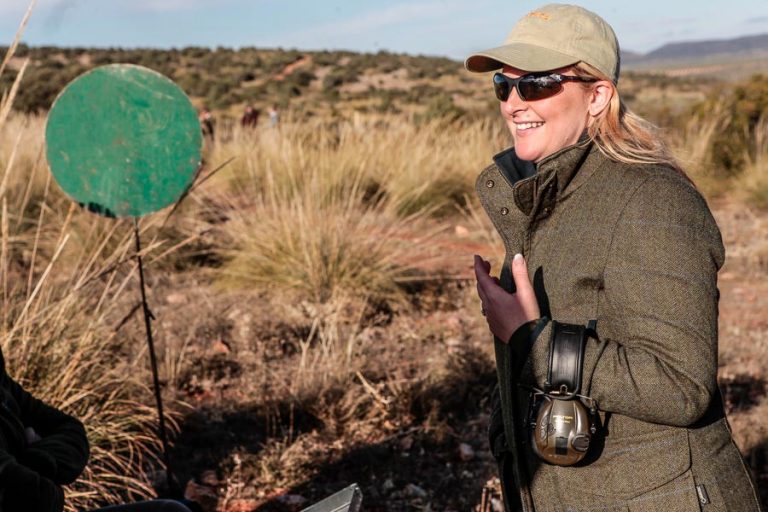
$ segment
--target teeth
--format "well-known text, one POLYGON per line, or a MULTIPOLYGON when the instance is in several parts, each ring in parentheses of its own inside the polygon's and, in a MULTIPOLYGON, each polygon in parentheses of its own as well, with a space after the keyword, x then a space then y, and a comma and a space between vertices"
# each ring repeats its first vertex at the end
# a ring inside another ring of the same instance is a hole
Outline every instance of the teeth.
POLYGON ((545 123, 541 122, 531 122, 527 123, 522 123, 516 124, 518 130, 525 130, 542 126, 545 123))

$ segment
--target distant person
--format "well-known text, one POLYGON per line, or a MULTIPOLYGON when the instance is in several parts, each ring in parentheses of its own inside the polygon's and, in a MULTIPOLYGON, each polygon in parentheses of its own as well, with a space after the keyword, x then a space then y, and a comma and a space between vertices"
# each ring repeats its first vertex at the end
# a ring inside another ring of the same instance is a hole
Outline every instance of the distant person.
POLYGON ((200 112, 198 117, 201 127, 203 135, 213 140, 214 136, 215 122, 213 115, 210 110, 205 106, 200 112))
POLYGON ((575 5, 549 4, 531 11, 515 24, 503 45, 470 55, 464 64, 470 72, 493 72, 490 85, 513 143, 479 174, 476 186, 480 201, 504 243, 506 255, 498 278, 490 274, 491 263, 476 255, 474 265, 481 308, 493 337, 499 383, 493 397, 489 435, 493 454, 497 458, 507 511, 650 512, 759 512, 755 488, 730 433, 718 384, 718 305, 717 274, 725 258, 721 234, 707 204, 662 142, 653 126, 625 108, 617 88, 620 66, 619 44, 611 26, 596 14, 575 5))
MULTIPOLYGON (((64 494, 61 486, 73 483, 85 468, 89 454, 89 445, 84 427, 79 420, 33 397, 11 378, 6 371, 4 358, 0 350, 0 512, 61 512, 64 507, 64 494)), ((153 500, 138 503, 102 508, 97 512, 190 512, 186 506, 179 502, 167 500, 153 500)))
POLYGON ((270 127, 277 127, 279 123, 279 119, 280 117, 277 105, 273 104, 268 110, 269 122, 270 127))
POLYGON ((241 118, 241 127, 246 128, 256 128, 258 124, 258 120, 260 115, 260 111, 249 105, 245 109, 242 117, 241 118))

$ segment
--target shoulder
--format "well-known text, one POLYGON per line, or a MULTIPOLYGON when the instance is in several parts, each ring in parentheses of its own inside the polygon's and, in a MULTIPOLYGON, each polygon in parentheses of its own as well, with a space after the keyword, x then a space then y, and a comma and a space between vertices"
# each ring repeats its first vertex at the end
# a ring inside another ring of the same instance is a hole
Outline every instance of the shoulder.
POLYGON ((636 210, 648 216, 659 215, 669 217, 686 218, 711 217, 711 213, 706 201, 699 191, 684 175, 673 168, 663 165, 622 163, 611 160, 600 154, 601 164, 600 180, 604 182, 603 192, 613 193, 624 199, 618 206, 626 210, 636 210))
POLYGON ((621 164, 620 173, 631 182, 633 189, 626 202, 621 206, 622 210, 614 230, 614 238, 631 238, 635 244, 675 246, 678 253, 685 252, 684 246, 692 250, 697 247, 706 247, 713 259, 720 267, 724 259, 724 251, 721 234, 713 215, 704 197, 681 173, 669 167, 656 165, 631 165, 621 164))
POLYGON ((627 203, 627 209, 649 217, 659 217, 671 219, 688 224, 709 224, 716 225, 706 200, 691 182, 679 172, 669 167, 657 165, 632 165, 625 172, 635 174, 635 188, 630 199, 627 203))

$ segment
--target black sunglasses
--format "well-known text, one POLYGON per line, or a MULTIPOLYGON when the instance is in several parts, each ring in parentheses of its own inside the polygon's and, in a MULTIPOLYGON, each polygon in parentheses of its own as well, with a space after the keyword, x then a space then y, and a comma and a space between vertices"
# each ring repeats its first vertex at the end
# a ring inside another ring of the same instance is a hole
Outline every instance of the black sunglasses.
POLYGON ((524 101, 534 101, 548 98, 557 94, 562 90, 562 83, 567 81, 590 82, 596 82, 598 78, 582 76, 569 76, 556 73, 533 73, 524 75, 518 78, 511 78, 498 72, 493 75, 493 85, 496 96, 500 101, 506 102, 513 88, 516 88, 520 99, 524 101))

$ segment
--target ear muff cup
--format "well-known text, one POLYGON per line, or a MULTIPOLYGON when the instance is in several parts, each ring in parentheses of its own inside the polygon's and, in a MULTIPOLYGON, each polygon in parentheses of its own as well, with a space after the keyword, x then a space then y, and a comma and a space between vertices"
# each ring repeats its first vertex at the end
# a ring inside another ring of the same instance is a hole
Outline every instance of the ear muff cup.
POLYGON ((529 416, 531 444, 535 453, 543 460, 551 464, 562 466, 568 466, 576 464, 586 456, 596 429, 597 405, 593 399, 580 394, 585 346, 590 337, 596 337, 596 321, 591 321, 588 326, 560 323, 552 320, 552 336, 550 340, 548 373, 544 391, 535 389, 532 394, 529 416))
POLYGON ((586 407, 579 398, 561 399, 548 395, 543 395, 539 400, 535 424, 532 429, 533 447, 535 453, 542 459, 551 464, 562 466, 570 466, 578 463, 586 456, 592 439, 592 423, 590 413, 586 407))

